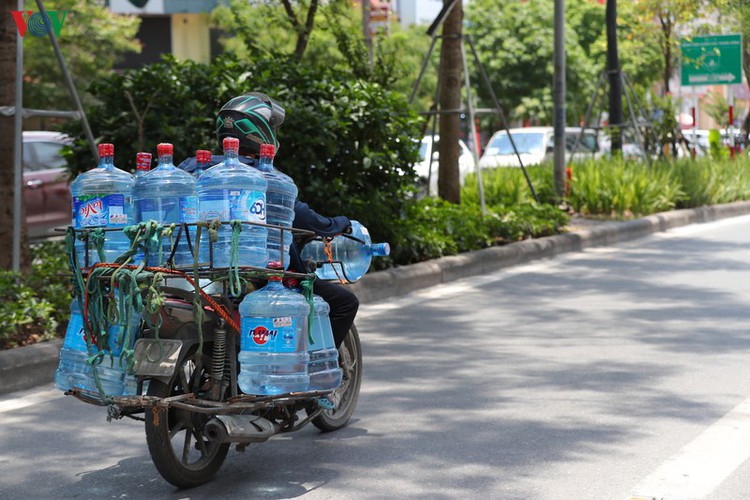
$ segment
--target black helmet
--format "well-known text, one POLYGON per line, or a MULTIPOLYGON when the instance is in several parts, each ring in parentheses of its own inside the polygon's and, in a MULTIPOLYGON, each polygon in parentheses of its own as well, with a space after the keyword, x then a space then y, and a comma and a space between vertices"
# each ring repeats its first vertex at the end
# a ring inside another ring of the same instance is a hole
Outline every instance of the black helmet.
POLYGON ((285 115, 284 108, 265 94, 257 92, 252 92, 233 98, 224 105, 219 112, 216 121, 216 128, 218 140, 220 145, 225 137, 233 137, 240 140, 240 149, 259 154, 261 144, 272 144, 278 149, 279 145, 276 136, 276 130, 283 122, 285 115))

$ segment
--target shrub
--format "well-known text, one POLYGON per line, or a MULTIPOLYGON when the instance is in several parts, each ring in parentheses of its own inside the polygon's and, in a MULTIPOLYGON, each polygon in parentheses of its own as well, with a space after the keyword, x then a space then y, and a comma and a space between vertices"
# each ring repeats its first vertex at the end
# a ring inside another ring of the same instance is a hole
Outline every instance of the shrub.
POLYGON ((61 242, 45 242, 39 245, 32 246, 33 261, 31 273, 23 279, 18 275, 9 271, 0 271, 0 350, 20 346, 51 339, 62 333, 61 328, 66 324, 69 317, 70 289, 68 279, 63 275, 67 270, 65 253, 61 242))
POLYGON ((680 185, 673 174, 671 164, 665 163, 652 166, 644 163, 614 158, 606 159, 590 160, 573 165, 568 202, 577 212, 587 215, 602 215, 608 217, 627 217, 645 215, 674 208, 683 195, 680 185))
POLYGON ((677 204, 678 208, 689 208, 707 205, 750 199, 750 159, 746 156, 740 156, 733 160, 718 161, 705 157, 694 160, 690 159, 682 159, 674 162, 674 174, 681 186, 684 194, 677 204))
MULTIPOLYGON (((295 180, 300 192, 299 197, 321 214, 331 215, 346 214, 367 226, 376 239, 389 240, 394 238, 389 216, 399 213, 414 180, 413 166, 418 160, 418 145, 412 138, 419 135, 420 118, 408 106, 404 97, 386 90, 376 83, 351 79, 332 69, 309 69, 291 60, 267 60, 249 66, 227 58, 219 58, 209 65, 167 58, 162 62, 102 79, 88 89, 101 104, 88 110, 88 117, 95 136, 116 145, 116 165, 132 171, 136 151, 153 151, 159 142, 174 141, 177 162, 193 154, 199 148, 217 150, 214 127, 216 113, 231 97, 255 90, 264 92, 278 101, 286 109, 286 119, 278 134, 281 145, 275 164, 295 180)), ((67 160, 74 174, 94 164, 78 123, 71 123, 66 130, 77 138, 67 160)))
MULTIPOLYGON (((518 168, 495 168, 493 169, 484 169, 482 173, 483 188, 486 206, 499 205, 509 206, 535 202, 531 189, 522 169, 518 168)), ((538 198, 541 203, 550 203, 555 199, 553 170, 549 164, 527 167, 526 171, 538 198)), ((477 174, 469 174, 466 179, 465 185, 461 192, 461 202, 479 205, 480 201, 477 174)))
POLYGON ((434 198, 427 198, 409 203, 399 222, 399 230, 398 237, 393 244, 392 261, 397 264, 407 264, 511 242, 531 237, 540 237, 560 233, 569 220, 567 214, 552 205, 529 203, 511 206, 498 205, 487 208, 486 213, 483 217, 479 206, 467 203, 456 205, 434 198))

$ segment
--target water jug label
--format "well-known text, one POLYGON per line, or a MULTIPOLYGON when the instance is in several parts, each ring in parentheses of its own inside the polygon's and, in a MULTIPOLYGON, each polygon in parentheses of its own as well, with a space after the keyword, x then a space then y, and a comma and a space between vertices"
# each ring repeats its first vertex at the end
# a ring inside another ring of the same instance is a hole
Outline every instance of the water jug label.
POLYGON ((289 327, 293 325, 293 321, 291 317, 276 317, 274 318, 273 319, 273 324, 275 328, 284 327, 289 327))
POLYGON ((243 350, 255 352, 266 352, 287 353, 296 351, 295 333, 296 319, 289 317, 281 318, 246 318, 241 323, 241 331, 242 335, 241 344, 243 350), (277 320, 283 320, 278 323, 277 320))
POLYGON ((130 199, 121 194, 112 194, 108 195, 86 195, 75 197, 73 201, 75 221, 76 227, 113 226, 124 226, 128 225, 128 216, 126 206, 130 204, 130 199))
POLYGON ((180 222, 193 223, 198 221, 198 200, 197 196, 189 196, 180 198, 180 222))
POLYGON ((82 351, 86 351, 87 349, 86 343, 84 337, 83 317, 79 314, 73 314, 70 318, 67 328, 63 347, 68 349, 82 351))
POLYGON ((236 218, 249 222, 264 223, 266 222, 266 203, 265 194, 261 191, 244 191, 242 195, 239 198, 239 205, 235 208, 239 212, 236 218))

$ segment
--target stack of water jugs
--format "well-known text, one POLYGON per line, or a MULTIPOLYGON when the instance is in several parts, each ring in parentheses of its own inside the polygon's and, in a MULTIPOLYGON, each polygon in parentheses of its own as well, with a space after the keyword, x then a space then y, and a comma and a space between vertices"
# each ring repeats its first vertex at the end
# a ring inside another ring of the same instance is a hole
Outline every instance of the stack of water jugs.
MULTIPOLYGON (((174 166, 172 144, 159 144, 157 166, 150 171, 150 153, 138 153, 136 176, 114 167, 114 145, 102 143, 99 147, 100 162, 97 167, 79 175, 71 185, 73 201, 73 227, 78 230, 102 227, 108 229, 103 247, 104 262, 112 262, 131 247, 121 228, 152 219, 163 225, 219 220, 223 223, 212 252, 213 267, 229 267, 232 257, 230 220, 254 223, 241 225, 238 251, 233 252, 238 265, 284 269, 288 267, 291 232, 268 226, 292 227, 297 189, 292 179, 273 168, 274 147, 263 144, 257 169, 241 163, 238 156, 239 140, 227 137, 223 142, 224 160, 209 168, 210 152, 201 150, 196 157, 199 163, 197 178, 174 166)), ((330 325, 328 304, 316 295, 313 301, 313 323, 309 324, 310 306, 301 293, 286 288, 279 278, 272 277, 264 288, 247 295, 240 305, 241 323, 241 341, 239 387, 247 394, 271 395, 312 390, 332 390, 341 384, 342 375, 330 325)), ((97 392, 92 365, 85 363, 90 355, 84 336, 83 318, 78 299, 71 303, 71 315, 55 379, 56 386, 62 390, 80 388, 97 392)), ((114 362, 108 357, 96 368, 102 388, 107 395, 127 395, 136 393, 135 377, 121 369, 119 355, 123 348, 132 349, 139 327, 138 313, 133 311, 130 321, 130 335, 125 335, 123 322, 112 327, 109 336, 114 362), (132 339, 127 346, 121 344, 124 338, 132 339)), ((146 255, 138 254, 136 258, 146 259, 149 266, 162 266, 172 252, 171 243, 163 238, 162 243, 148 248, 146 255)), ((84 242, 75 240, 79 267, 90 267, 100 260, 97 253, 84 242)), ((172 259, 175 266, 192 264, 194 257, 184 242, 178 242, 172 259)), ((206 246, 201 248, 200 261, 206 263, 209 256, 206 246)))

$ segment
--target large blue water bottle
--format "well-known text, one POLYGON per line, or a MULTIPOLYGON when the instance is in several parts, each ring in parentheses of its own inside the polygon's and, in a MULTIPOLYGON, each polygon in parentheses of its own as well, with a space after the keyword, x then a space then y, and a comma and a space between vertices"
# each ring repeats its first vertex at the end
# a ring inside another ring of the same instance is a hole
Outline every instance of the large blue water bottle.
POLYGON ((105 370, 115 370, 118 376, 122 378, 123 387, 118 395, 134 395, 137 391, 137 380, 134 374, 128 372, 127 360, 121 358, 125 349, 133 350, 140 328, 140 316, 133 308, 127 328, 124 319, 121 323, 110 328, 109 346, 115 361, 110 366, 110 358, 106 357, 99 369, 103 366, 105 370))
MULTIPOLYGON (((157 146, 158 163, 155 169, 137 178, 133 192, 137 222, 154 220, 164 225, 197 222, 198 202, 195 177, 173 165, 173 144, 163 143, 157 146)), ((157 245, 149 250, 147 266, 163 266, 171 253, 173 239, 164 236, 161 242, 161 248, 157 245)), ((176 266, 193 264, 193 257, 187 242, 187 237, 183 232, 177 244, 173 262, 176 266)), ((193 233, 194 227, 187 230, 193 233)), ((176 238, 177 230, 173 233, 176 238)))
POLYGON ((328 280, 335 280, 342 279, 349 282, 357 282, 368 270, 373 256, 387 256, 390 252, 390 247, 388 243, 372 243, 368 229, 355 220, 351 220, 352 234, 335 236, 331 243, 331 262, 326 254, 323 241, 314 240, 309 243, 302 249, 301 256, 305 260, 309 258, 317 262, 319 266, 315 274, 321 279, 328 280))
MULTIPOLYGON (((273 165, 273 160, 275 153, 275 147, 270 144, 261 144, 260 149, 260 160, 257 167, 262 173, 268 184, 266 199, 267 224, 291 228, 294 220, 294 204, 297 196, 298 190, 292 178, 275 169, 273 165)), ((269 267, 280 268, 283 261, 283 269, 287 269, 289 265, 289 248, 292 241, 292 231, 283 231, 283 247, 282 243, 282 230, 274 228, 268 228, 268 255, 269 267)))
MULTIPOLYGON (((266 224, 266 197, 267 183, 260 172, 239 162, 238 155, 239 139, 227 137, 223 142, 225 160, 203 172, 198 180, 197 189, 199 200, 199 220, 206 221, 218 220, 224 223, 219 230, 218 241, 213 244, 213 267, 230 267, 232 227, 227 222, 234 220, 266 224)), ((267 242, 267 229, 264 225, 242 224, 242 230, 239 236, 239 248, 235 255, 239 266, 265 267, 268 261, 267 242)), ((207 262, 210 256, 208 242, 201 244, 201 262, 207 262)))
MULTIPOLYGON (((59 365, 55 375, 55 386, 60 390, 64 391, 75 388, 83 389, 94 392, 98 392, 94 376, 92 365, 85 363, 89 356, 84 335, 83 317, 76 298, 71 303, 71 314, 60 356, 59 365)), ((121 395, 124 390, 124 373, 119 366, 119 358, 115 358, 113 364, 107 355, 104 360, 96 369, 104 392, 108 395, 121 395)))
MULTIPOLYGON (((114 146, 110 144, 99 144, 100 162, 98 166, 79 175, 70 185, 73 205, 73 224, 75 229, 82 229, 98 227, 121 229, 134 223, 132 192, 135 180, 134 175, 114 167, 114 146)), ((124 233, 119 231, 107 231, 103 245, 105 261, 112 262, 130 248, 130 241, 124 233)), ((88 262, 86 262, 86 243, 77 239, 75 246, 79 265, 84 268, 100 261, 94 244, 91 240, 88 245, 88 262)))
POLYGON ((310 380, 308 388, 312 391, 331 390, 340 386, 342 381, 342 372, 338 363, 338 351, 335 344, 329 316, 330 308, 327 302, 318 295, 313 295, 314 316, 311 331, 312 341, 309 345, 308 350, 309 354, 308 373, 310 380))
POLYGON ((307 349, 307 324, 310 307, 302 295, 285 288, 279 277, 272 277, 265 287, 249 294, 244 298, 239 307, 241 318, 241 334, 239 360, 240 368, 238 384, 244 394, 271 395, 305 391, 309 383, 307 368, 309 357, 307 349))

